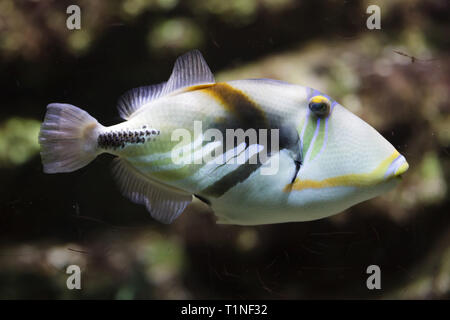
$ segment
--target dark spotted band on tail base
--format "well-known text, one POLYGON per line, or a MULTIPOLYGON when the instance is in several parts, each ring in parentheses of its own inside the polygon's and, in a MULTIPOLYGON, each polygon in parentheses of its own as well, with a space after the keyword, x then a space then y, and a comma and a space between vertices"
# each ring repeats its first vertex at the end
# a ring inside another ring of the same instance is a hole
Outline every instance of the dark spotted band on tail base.
POLYGON ((107 149, 111 149, 124 148, 128 144, 137 144, 144 143, 159 135, 161 131, 154 129, 148 129, 147 126, 143 126, 142 129, 134 130, 127 129, 125 130, 105 132, 100 134, 97 141, 100 148, 107 149))

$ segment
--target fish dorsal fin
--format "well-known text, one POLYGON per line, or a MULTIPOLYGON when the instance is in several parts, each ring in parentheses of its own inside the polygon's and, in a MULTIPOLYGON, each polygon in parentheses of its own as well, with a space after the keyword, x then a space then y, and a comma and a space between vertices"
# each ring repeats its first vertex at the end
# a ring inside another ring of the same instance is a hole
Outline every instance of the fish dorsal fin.
POLYGON ((117 180, 122 193, 132 201, 139 204, 144 204, 153 218, 163 223, 170 223, 178 217, 184 210, 188 204, 192 202, 192 195, 155 181, 145 176, 129 164, 126 160, 118 158, 115 162, 113 169, 114 175, 117 180))
POLYGON ((171 93, 179 89, 200 84, 211 84, 215 82, 214 77, 202 55, 199 50, 193 50, 177 58, 171 75, 168 81, 155 85, 139 87, 128 91, 119 98, 118 107, 120 115, 124 120, 129 120, 137 110, 151 101, 171 93))
POLYGON ((163 95, 168 94, 179 89, 195 85, 215 83, 214 77, 202 55, 199 50, 192 50, 177 58, 172 73, 163 90, 163 95))
POLYGON ((123 119, 127 120, 131 118, 133 113, 147 103, 160 97, 165 86, 167 82, 164 82, 159 84, 135 88, 128 91, 119 98, 118 105, 119 114, 123 119))

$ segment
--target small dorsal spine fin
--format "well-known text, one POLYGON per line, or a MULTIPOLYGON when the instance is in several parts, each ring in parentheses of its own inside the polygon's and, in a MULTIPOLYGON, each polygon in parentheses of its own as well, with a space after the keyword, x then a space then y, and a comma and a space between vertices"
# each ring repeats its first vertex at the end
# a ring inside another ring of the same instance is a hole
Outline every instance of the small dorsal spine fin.
POLYGON ((183 88, 195 85, 214 83, 214 77, 202 55, 199 50, 193 50, 177 58, 171 75, 168 81, 155 85, 139 87, 128 91, 119 98, 118 107, 120 116, 125 120, 129 120, 136 111, 151 101, 183 88))

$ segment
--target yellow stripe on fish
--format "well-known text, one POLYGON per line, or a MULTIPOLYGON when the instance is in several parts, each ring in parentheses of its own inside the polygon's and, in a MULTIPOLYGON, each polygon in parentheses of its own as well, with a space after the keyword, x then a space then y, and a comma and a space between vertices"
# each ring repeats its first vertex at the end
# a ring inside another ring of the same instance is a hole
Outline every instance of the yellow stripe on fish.
POLYGON ((371 185, 377 180, 382 180, 385 173, 389 166, 400 154, 396 151, 378 165, 374 170, 369 173, 359 174, 351 174, 338 176, 318 181, 316 180, 301 180, 300 178, 296 178, 293 184, 286 185, 283 191, 290 192, 294 190, 298 191, 306 189, 314 189, 334 187, 345 186, 357 187, 361 187, 371 185))

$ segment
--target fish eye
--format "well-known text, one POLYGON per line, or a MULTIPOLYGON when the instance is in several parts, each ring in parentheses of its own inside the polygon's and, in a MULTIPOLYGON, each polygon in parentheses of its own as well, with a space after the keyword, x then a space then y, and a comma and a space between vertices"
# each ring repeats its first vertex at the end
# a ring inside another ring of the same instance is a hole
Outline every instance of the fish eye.
POLYGON ((309 104, 309 109, 318 117, 324 117, 329 116, 331 103, 330 102, 326 97, 322 96, 315 96, 310 99, 309 104))

